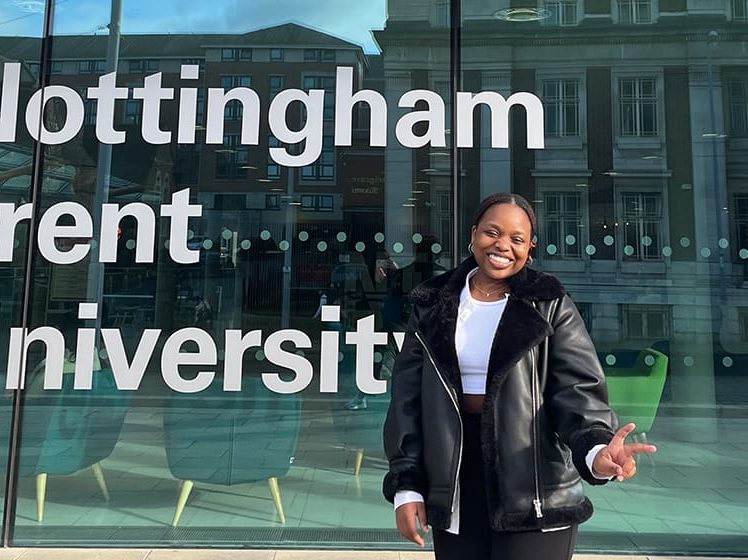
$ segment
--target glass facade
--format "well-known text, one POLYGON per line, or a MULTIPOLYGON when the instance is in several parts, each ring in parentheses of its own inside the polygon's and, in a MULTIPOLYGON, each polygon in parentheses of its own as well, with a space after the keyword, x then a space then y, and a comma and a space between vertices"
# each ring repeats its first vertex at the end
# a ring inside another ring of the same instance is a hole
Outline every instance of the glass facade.
POLYGON ((386 463, 380 443, 392 364, 409 313, 408 290, 451 267, 466 256, 472 212, 482 198, 498 190, 516 191, 532 201, 540 221, 534 267, 560 276, 588 325, 606 373, 613 408, 661 449, 632 481, 588 489, 597 513, 581 529, 578 551, 742 555, 748 548, 748 119, 748 25, 746 1, 625 0, 375 0, 355 4, 341 0, 216 2, 116 0, 105 2, 17 0, 0 9, 0 318, 0 345, 7 398, 0 403, 3 444, 4 539, 7 546, 176 546, 410 549, 395 532, 392 508, 380 495, 386 463))

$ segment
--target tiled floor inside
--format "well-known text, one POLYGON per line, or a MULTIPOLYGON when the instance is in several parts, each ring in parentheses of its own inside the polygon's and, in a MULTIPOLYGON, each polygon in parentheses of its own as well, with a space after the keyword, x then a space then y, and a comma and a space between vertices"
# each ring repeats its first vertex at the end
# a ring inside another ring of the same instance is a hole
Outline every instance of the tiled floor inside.
MULTIPOLYGON (((663 410, 648 438, 661 449, 651 463, 642 457, 635 480, 587 489, 597 509, 593 519, 584 525, 580 543, 589 549, 638 553, 659 542, 661 551, 688 550, 688 539, 700 539, 701 547, 726 553, 745 543, 748 536, 748 418, 735 407, 718 410, 714 433, 703 444, 684 441, 683 418, 663 410)), ((340 403, 311 397, 304 400, 301 413, 302 421, 296 455, 287 475, 279 481, 287 521, 281 526, 266 481, 228 486, 196 484, 179 524, 181 531, 219 532, 231 540, 231 531, 271 529, 328 530, 369 531, 373 538, 391 533, 389 548, 405 548, 394 535, 392 507, 381 498, 381 481, 387 467, 379 447, 367 448, 360 476, 353 476, 356 441, 346 441, 333 420, 337 414, 368 414, 367 410, 341 412, 340 403)), ((162 407, 136 406, 128 411, 120 438, 110 456, 101 463, 111 496, 109 503, 103 499, 90 468, 70 476, 48 477, 44 522, 36 522, 35 478, 29 476, 20 480, 15 533, 18 545, 50 545, 63 533, 73 542, 94 545, 127 540, 133 535, 167 541, 177 537, 170 527, 178 492, 178 482, 171 474, 166 460, 162 407)), ((379 433, 369 433, 362 439, 375 442, 379 433)), ((353 536, 351 540, 365 541, 367 537, 353 536)))

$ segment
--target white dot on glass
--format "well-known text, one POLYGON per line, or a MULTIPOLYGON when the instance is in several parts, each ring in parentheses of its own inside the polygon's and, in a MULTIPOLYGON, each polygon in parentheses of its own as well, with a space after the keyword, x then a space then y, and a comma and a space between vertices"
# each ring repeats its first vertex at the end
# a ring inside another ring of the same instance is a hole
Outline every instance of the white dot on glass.
POLYGON ((691 242, 689 238, 684 236, 685 237, 681 237, 679 241, 680 245, 685 248, 690 247, 691 243, 691 242))
POLYGON ((379 232, 375 234, 374 238, 375 242, 380 243, 384 241, 385 237, 383 233, 379 232))
POLYGON ((420 244, 423 240, 423 236, 419 233, 415 233, 412 237, 412 241, 416 244, 420 244))
POLYGON ((575 244, 576 242, 576 238, 575 236, 570 234, 565 237, 565 243, 570 246, 575 244))
POLYGON ((355 250, 358 252, 362 252, 364 251, 366 247, 364 243, 360 241, 355 244, 355 250))
POLYGON ((187 239, 190 240, 194 238, 194 231, 190 229, 187 233, 187 239))
POLYGON ((694 364, 694 358, 690 356, 686 356, 683 361, 686 366, 689 367, 693 366, 694 364))
POLYGON ((317 245, 317 249, 321 252, 325 252, 327 250, 328 246, 326 242, 324 241, 320 241, 317 245))
POLYGON ((266 241, 270 239, 271 238, 271 234, 268 230, 264 230, 260 233, 260 237, 261 239, 266 241))
POLYGON ((606 235, 603 239, 603 243, 607 246, 612 246, 614 243, 614 237, 610 235, 606 235))
POLYGON ((557 248, 555 244, 549 244, 546 248, 547 253, 550 255, 554 255, 556 254, 558 249, 557 248))
POLYGON ((701 249, 700 253, 702 257, 707 258, 711 256, 711 251, 709 248, 705 247, 701 249))
POLYGON ((442 246, 438 243, 434 243, 431 247, 431 250, 433 254, 439 254, 442 250, 442 246))
POLYGON ((732 366, 734 362, 732 358, 728 356, 727 356, 723 358, 722 363, 725 367, 732 367, 732 366))
POLYGON ((345 242, 347 239, 347 234, 344 232, 338 232, 338 233, 336 236, 337 241, 343 243, 341 242, 345 242))
POLYGON ((106 349, 104 348, 102 348, 98 353, 99 357, 102 359, 108 360, 108 353, 106 349))
POLYGON ((170 240, 168 239, 167 238, 164 242, 164 247, 167 249, 169 249, 170 245, 170 240))
POLYGON ((655 359, 653 356, 649 355, 647 355, 644 359, 644 361, 645 365, 650 366, 654 365, 655 361, 655 359))
POLYGON ((257 361, 261 361, 265 359, 265 355, 263 351, 261 350, 259 350, 255 352, 255 358, 257 361))
POLYGON ((403 252, 404 248, 403 244, 399 242, 397 242, 393 244, 393 251, 398 254, 403 252))
POLYGON ((590 244, 591 245, 587 245, 585 249, 586 253, 591 256, 595 254, 596 252, 596 248, 595 246, 590 244))
POLYGON ((624 254, 628 256, 632 256, 633 255, 635 250, 634 250, 633 246, 629 245, 626 245, 624 248, 624 254))
POLYGON ((300 231, 298 235, 299 240, 303 242, 307 241, 309 239, 309 235, 308 232, 304 231, 300 231))
POLYGON ((742 248, 744 249, 740 249, 739 253, 739 257, 742 259, 748 259, 748 249, 742 248))
POLYGON ((718 241, 719 248, 725 249, 729 247, 729 242, 727 239, 723 238, 718 241))
POLYGON ((247 239, 245 239, 241 241, 240 245, 243 250, 247 250, 250 249, 251 245, 251 241, 247 239))
POLYGON ((374 361, 375 363, 379 363, 381 362, 383 357, 381 353, 379 352, 375 352, 374 355, 374 361))
POLYGON ((663 256, 668 257, 672 256, 672 254, 673 252, 671 247, 667 246, 665 246, 664 248, 663 246, 662 252, 663 256))
POLYGON ((613 354, 609 354, 605 357, 605 361, 607 365, 612 366, 616 363, 616 358, 613 354))
POLYGON ((209 250, 212 249, 213 245, 213 241, 209 239, 205 239, 203 242, 203 247, 205 250, 209 250))
POLYGON ((652 245, 653 241, 651 237, 649 236, 643 236, 641 240, 642 245, 646 247, 650 247, 652 245))
POLYGON ((233 233, 232 231, 228 229, 224 229, 221 234, 221 235, 224 240, 228 240, 232 238, 233 237, 233 233))
POLYGON ((279 249, 282 251, 286 251, 289 249, 290 245, 288 241, 284 240, 279 243, 279 249))
POLYGON ((133 239, 128 239, 125 244, 126 248, 131 250, 135 248, 136 246, 136 241, 133 239))

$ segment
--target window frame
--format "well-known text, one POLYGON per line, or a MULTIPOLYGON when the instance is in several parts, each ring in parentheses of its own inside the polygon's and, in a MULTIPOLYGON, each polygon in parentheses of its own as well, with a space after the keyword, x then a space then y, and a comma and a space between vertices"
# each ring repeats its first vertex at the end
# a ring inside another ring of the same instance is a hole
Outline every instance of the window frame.
POLYGON ((616 252, 616 261, 624 267, 632 266, 637 267, 645 266, 664 267, 665 263, 665 258, 662 252, 663 247, 670 246, 669 231, 669 219, 667 189, 650 185, 629 185, 625 186, 615 185, 614 189, 615 195, 615 222, 617 226, 615 230, 616 252), (625 255, 624 249, 626 244, 624 196, 633 194, 647 196, 656 195, 660 197, 660 214, 658 219, 653 219, 652 223, 657 224, 659 241, 656 252, 656 256, 651 258, 641 258, 641 252, 643 235, 639 237, 634 256, 625 255))

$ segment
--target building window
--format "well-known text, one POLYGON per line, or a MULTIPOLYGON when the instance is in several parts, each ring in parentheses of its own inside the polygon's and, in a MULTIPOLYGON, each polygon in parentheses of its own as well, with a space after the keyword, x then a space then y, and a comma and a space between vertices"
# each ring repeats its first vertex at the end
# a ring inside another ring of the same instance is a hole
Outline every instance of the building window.
POLYGON ((662 196, 658 193, 648 193, 626 192, 621 194, 622 212, 620 223, 623 234, 623 259, 631 261, 656 260, 661 259, 662 237, 663 225, 662 196))
POLYGON ((269 78, 269 92, 271 100, 277 93, 283 90, 284 86, 284 76, 272 75, 269 78))
POLYGON ((60 61, 53 61, 51 65, 51 73, 54 74, 61 74, 63 71, 63 63, 60 61))
POLYGON ((671 330, 671 307, 666 305, 655 305, 621 304, 619 308, 623 337, 628 340, 635 339, 657 340, 669 338, 671 330))
POLYGON ((551 258, 580 259, 581 255, 582 240, 580 239, 582 222, 582 210, 580 200, 580 194, 575 192, 546 192, 543 197, 544 203, 544 237, 547 241, 547 249, 546 254, 551 258))
POLYGON ((576 0, 557 0, 555 1, 546 1, 543 6, 548 12, 548 17, 543 21, 547 25, 571 26, 577 24, 577 4, 576 0))
POLYGON ((731 135, 741 137, 748 136, 748 80, 744 79, 731 79, 729 83, 730 130, 731 135))
POLYGON ((85 60, 79 62, 79 73, 97 73, 106 71, 106 60, 85 60))
POLYGON ((313 89, 321 89, 325 91, 323 118, 327 121, 334 119, 335 92, 335 78, 332 76, 306 76, 303 80, 303 87, 306 91, 313 89))
POLYGON ((748 21, 748 0, 732 0, 732 19, 736 21, 748 21))
POLYGON ((583 321, 588 332, 593 332, 593 325, 592 304, 588 302, 575 302, 575 305, 583 321))
POLYGON ((216 179, 238 179, 246 177, 246 165, 248 161, 248 151, 247 147, 240 144, 240 134, 225 134, 223 140, 223 146, 215 150, 217 156, 216 161, 216 179))
POLYGON ((238 60, 238 50, 230 48, 222 48, 221 51, 221 61, 231 61, 238 60))
POLYGON ((239 56, 240 60, 247 61, 251 61, 252 59, 252 49, 247 48, 243 48, 239 50, 239 56))
POLYGON ((579 80, 557 79, 559 80, 543 80, 543 99, 545 107, 545 131, 547 136, 558 137, 579 136, 579 80))
POLYGON ((284 58, 284 50, 281 48, 274 48, 270 49, 270 60, 273 61, 282 61, 284 58))
POLYGON ((323 141, 322 152, 317 161, 313 164, 302 168, 302 179, 306 181, 333 181, 335 177, 335 154, 333 136, 324 136, 323 141))
MULTIPOLYGON (((225 91, 231 89, 238 87, 251 87, 251 76, 221 76, 220 81, 221 86, 225 91)), ((241 102, 237 100, 227 102, 224 108, 224 118, 227 120, 241 120, 243 113, 243 106, 241 102)))
MULTIPOLYGON (((267 179, 276 179, 280 178, 281 174, 281 169, 280 165, 273 160, 269 158, 267 166, 267 179)), ((281 143, 278 139, 271 135, 268 140, 268 147, 271 148, 282 147, 281 143)))
POLYGON ((654 136, 658 135, 657 110, 657 90, 655 78, 620 78, 619 85, 620 127, 622 136, 654 136))
POLYGON ((618 9, 619 22, 625 24, 647 24, 652 22, 652 4, 651 0, 618 0, 618 9))
POLYGON ((738 262, 745 262, 740 257, 740 251, 748 248, 748 194, 736 194, 734 197, 734 211, 732 214, 735 230, 735 240, 734 259, 738 262))
POLYGON ((141 123, 142 107, 142 100, 138 99, 127 99, 125 104, 124 124, 133 125, 137 125, 141 123))
POLYGON ((265 210, 280 210, 280 196, 277 194, 265 194, 265 210))
POLYGON ((324 49, 304 49, 304 62, 335 62, 336 58, 336 53, 334 50, 324 49))
POLYGON ((332 212, 334 208, 334 199, 333 195, 301 195, 301 209, 305 211, 316 212, 332 212))

